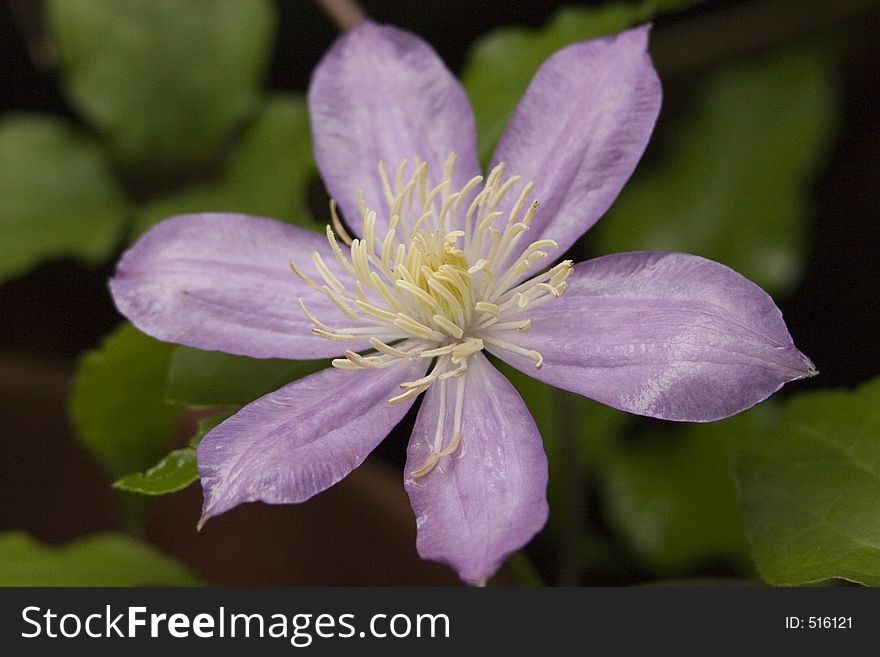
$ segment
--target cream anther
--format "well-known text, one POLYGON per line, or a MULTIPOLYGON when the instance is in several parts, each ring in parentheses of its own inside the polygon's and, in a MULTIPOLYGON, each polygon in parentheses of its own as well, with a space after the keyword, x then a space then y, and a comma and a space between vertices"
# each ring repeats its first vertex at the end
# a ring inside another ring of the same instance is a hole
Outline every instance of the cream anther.
POLYGON ((360 194, 361 235, 353 239, 344 228, 334 201, 330 203, 331 224, 325 232, 333 259, 314 253, 310 264, 317 277, 312 278, 297 264, 289 263, 295 275, 331 300, 344 326, 332 326, 322 321, 300 300, 301 310, 314 326, 313 333, 325 339, 370 346, 364 354, 354 345, 331 363, 342 370, 390 367, 403 360, 427 362, 425 377, 400 383, 402 393, 388 400, 390 404, 406 401, 438 384, 441 410, 425 464, 410 475, 420 478, 430 473, 443 457, 452 455, 459 447, 468 359, 490 344, 533 360, 538 368, 544 363, 540 353, 517 345, 518 336, 531 327, 530 310, 565 293, 572 266, 568 260, 524 281, 523 275, 559 246, 554 240, 545 238, 520 246, 539 207, 532 197, 534 183, 521 184, 519 176, 505 178, 503 162, 485 177, 475 176, 459 189, 453 188, 454 154, 444 164, 441 181, 432 181, 428 164, 415 159, 401 162, 391 177, 385 162, 378 163, 385 208, 369 208, 360 194), (455 384, 455 405, 450 430, 446 416, 446 386, 455 384), (515 199, 511 193, 520 184, 515 199))

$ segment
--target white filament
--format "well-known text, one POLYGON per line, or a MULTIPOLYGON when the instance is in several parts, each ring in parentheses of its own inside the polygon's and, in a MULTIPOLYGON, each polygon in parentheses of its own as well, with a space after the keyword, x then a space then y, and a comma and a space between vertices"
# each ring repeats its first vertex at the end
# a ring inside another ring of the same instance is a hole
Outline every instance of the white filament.
POLYGON ((311 260, 323 283, 310 279, 291 261, 291 270, 310 286, 326 295, 350 321, 347 326, 330 327, 313 314, 300 298, 300 304, 316 335, 343 343, 368 340, 373 350, 364 355, 349 350, 331 363, 339 369, 385 368, 403 359, 437 359, 426 376, 400 385, 403 392, 387 401, 395 404, 415 397, 437 383, 440 400, 435 434, 426 464, 411 473, 414 478, 428 474, 443 457, 453 454, 460 445, 467 359, 489 343, 534 360, 539 369, 544 361, 539 352, 516 345, 516 336, 531 327, 528 311, 564 294, 573 264, 567 260, 525 281, 522 277, 559 245, 551 239, 540 239, 523 247, 520 243, 538 209, 538 201, 527 201, 534 187, 531 182, 525 184, 506 216, 498 209, 520 177, 504 178, 504 163, 497 165, 485 179, 477 175, 456 191, 451 187, 456 154, 450 154, 445 164, 443 181, 431 188, 428 183, 428 163, 413 161, 414 173, 406 177, 408 162, 404 159, 391 179, 383 161, 378 168, 388 212, 388 230, 378 234, 376 211, 367 207, 361 194, 362 238, 353 238, 346 232, 331 200, 332 226, 325 231, 331 250, 342 269, 354 280, 349 286, 334 274, 317 251, 311 260), (445 446, 447 380, 456 378, 452 434, 445 446), (338 244, 337 235, 348 247, 348 253, 338 244))

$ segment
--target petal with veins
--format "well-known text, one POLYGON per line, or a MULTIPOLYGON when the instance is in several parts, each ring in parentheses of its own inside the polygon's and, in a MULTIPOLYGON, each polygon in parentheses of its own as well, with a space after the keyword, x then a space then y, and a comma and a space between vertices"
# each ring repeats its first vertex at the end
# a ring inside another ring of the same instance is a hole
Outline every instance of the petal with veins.
POLYGON ((514 114, 498 145, 492 163, 505 162, 509 171, 535 183, 533 195, 541 204, 531 228, 529 240, 555 239, 563 253, 604 214, 634 170, 646 147, 659 112, 662 94, 659 79, 647 53, 648 27, 640 27, 609 37, 571 45, 552 55, 537 72, 514 114))
POLYGON ((327 369, 294 382, 253 402, 207 434, 198 447, 197 460, 204 497, 202 522, 245 502, 258 501, 280 504, 301 502, 335 484, 361 463, 407 412, 413 400, 392 405, 386 401, 398 392, 400 382, 422 376, 427 368, 424 362, 403 361, 391 367, 356 372, 327 369))
POLYGON ((489 344, 493 353, 530 376, 560 388, 570 390, 625 411, 669 420, 708 421, 723 418, 748 408, 778 390, 784 383, 816 374, 811 362, 795 348, 779 310, 765 292, 729 268, 699 257, 677 253, 626 253, 602 257, 575 265, 566 293, 560 298, 531 311, 531 328, 516 335, 517 346, 539 351, 545 360, 539 370, 529 358, 489 344))
POLYGON ((471 177, 480 173, 476 155, 476 129, 470 104, 462 87, 429 45, 411 33, 366 21, 341 36, 315 70, 308 95, 316 160, 330 195, 337 199, 350 226, 359 233, 361 227, 358 194, 363 191, 367 207, 378 211, 377 234, 383 235, 388 226, 386 197, 378 174, 377 164, 384 160, 392 180, 399 162, 416 157, 427 163, 436 178, 428 182, 432 187, 441 181, 447 156, 453 151, 457 156, 454 189, 461 188, 471 177))
POLYGON ((468 370, 462 379, 449 379, 444 383, 453 392, 460 380, 466 385, 461 416, 460 444, 454 445, 452 431, 455 421, 455 394, 442 395, 437 384, 427 392, 416 422, 408 449, 405 485, 417 518, 417 549, 423 558, 450 563, 465 582, 481 584, 495 572, 509 554, 528 542, 545 523, 548 512, 546 496, 547 464, 540 434, 522 399, 513 387, 479 352, 468 359, 468 370), (439 419, 444 438, 442 447, 455 447, 451 454, 442 457, 431 470, 422 476, 412 476, 432 458, 439 419))
POLYGON ((161 340, 259 358, 309 359, 339 355, 348 344, 326 341, 312 334, 313 323, 303 314, 298 299, 303 298, 309 309, 317 312, 329 322, 346 327, 351 321, 322 293, 305 284, 289 268, 293 260, 315 279, 322 280, 312 264, 312 251, 319 251, 337 276, 347 281, 349 275, 338 265, 325 238, 319 234, 273 220, 234 214, 206 213, 173 217, 150 229, 120 260, 109 287, 118 309, 142 331, 161 340))

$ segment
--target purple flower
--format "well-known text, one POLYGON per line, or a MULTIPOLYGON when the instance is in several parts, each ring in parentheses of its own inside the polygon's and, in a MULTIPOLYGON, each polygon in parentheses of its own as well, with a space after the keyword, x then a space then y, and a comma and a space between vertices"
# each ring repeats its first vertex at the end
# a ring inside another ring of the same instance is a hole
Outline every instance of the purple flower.
POLYGON ((316 160, 328 188, 350 225, 361 229, 352 240, 333 211, 335 233, 328 225, 326 237, 271 220, 232 214, 202 214, 173 217, 155 227, 121 258, 110 288, 119 309, 141 330, 159 339, 259 358, 312 359, 337 355, 332 367, 256 400, 206 435, 197 452, 204 497, 203 521, 244 502, 297 503, 331 486, 357 467, 405 414, 419 394, 425 393, 408 449, 404 483, 417 518, 419 554, 451 564, 467 583, 484 583, 510 553, 529 541, 547 520, 547 462, 537 428, 518 393, 482 354, 485 350, 535 378, 629 412, 670 420, 707 421, 728 416, 760 402, 787 382, 816 373, 810 361, 795 348, 777 307, 763 291, 724 265, 680 253, 623 253, 572 265, 570 260, 545 268, 605 213, 641 157, 659 112, 662 90, 647 52, 647 27, 564 48, 542 65, 512 118, 484 180, 476 159, 474 118, 463 90, 426 42, 397 29, 364 22, 340 38, 315 71, 309 93, 316 160))

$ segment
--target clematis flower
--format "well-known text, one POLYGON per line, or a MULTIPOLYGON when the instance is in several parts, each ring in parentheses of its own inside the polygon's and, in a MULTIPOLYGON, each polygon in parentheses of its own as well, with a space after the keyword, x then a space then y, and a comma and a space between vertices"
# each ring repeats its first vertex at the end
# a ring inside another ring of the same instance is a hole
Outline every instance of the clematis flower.
POLYGON ((622 253, 576 264, 566 260, 547 267, 604 214, 639 161, 658 116, 662 90, 647 52, 647 27, 563 48, 542 65, 512 117, 484 179, 477 163, 474 119, 464 91, 426 42, 401 30, 364 21, 339 39, 315 70, 308 95, 317 165, 353 236, 332 207, 333 225, 322 235, 272 220, 233 214, 198 214, 174 217, 154 227, 122 257, 110 285, 117 307, 141 330, 161 340, 259 358, 313 359, 333 356, 332 367, 292 383, 253 402, 209 433, 198 448, 198 466, 204 494, 203 522, 244 502, 299 503, 331 486, 357 467, 424 393, 408 449, 404 480, 417 520, 417 549, 423 558, 450 563, 466 583, 481 583, 546 523, 547 462, 539 433, 520 395, 486 358, 485 351, 542 381, 632 413, 671 420, 706 422, 734 414, 766 398, 786 382, 816 373, 810 361, 795 348, 777 307, 766 293, 724 265, 681 253, 622 253))

